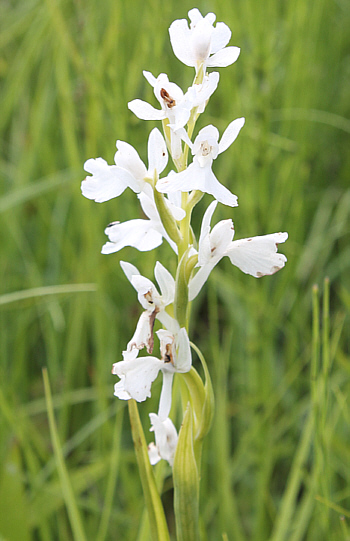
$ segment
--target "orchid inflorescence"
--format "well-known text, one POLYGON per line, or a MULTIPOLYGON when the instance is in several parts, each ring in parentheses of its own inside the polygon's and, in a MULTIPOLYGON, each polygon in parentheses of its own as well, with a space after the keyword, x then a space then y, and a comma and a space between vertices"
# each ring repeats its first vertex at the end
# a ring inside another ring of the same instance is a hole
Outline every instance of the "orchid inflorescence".
MULTIPOLYGON (((231 207, 238 206, 237 197, 218 181, 212 169, 213 161, 235 141, 245 123, 244 117, 233 120, 220 137, 216 127, 208 124, 193 137, 196 122, 218 85, 219 72, 206 73, 208 68, 229 66, 238 59, 240 48, 227 45, 231 37, 231 30, 221 21, 214 26, 215 15, 210 13, 203 17, 197 8, 188 12, 190 26, 186 20, 174 20, 169 29, 171 44, 176 57, 187 66, 195 68, 194 82, 185 93, 162 72, 156 77, 146 70, 143 75, 152 87, 160 109, 139 99, 132 100, 127 106, 139 119, 162 121, 163 135, 157 127, 150 132, 148 140, 148 167, 144 164, 136 150, 126 142, 117 140, 113 166, 101 158, 88 159, 83 167, 90 175, 81 184, 83 196, 98 202, 103 202, 119 196, 128 188, 136 193, 146 218, 112 223, 104 230, 109 240, 102 248, 102 254, 109 254, 130 246, 142 251, 153 250, 166 240, 178 257, 176 278, 158 261, 155 266, 154 272, 158 288, 131 263, 120 261, 121 267, 136 292, 143 309, 134 334, 123 352, 123 360, 114 363, 112 373, 121 378, 115 385, 114 395, 123 400, 133 399, 140 403, 151 396, 151 385, 161 371, 163 380, 158 413, 150 413, 151 429, 155 434, 155 444, 149 445, 149 457, 152 465, 163 458, 173 465, 178 439, 177 431, 170 417, 174 373, 185 375, 193 370, 188 332, 189 304, 199 293, 216 264, 225 256, 243 272, 256 277, 273 274, 285 266, 286 256, 277 252, 278 244, 287 241, 287 232, 234 240, 235 232, 232 219, 222 220, 211 228, 211 221, 218 202, 231 207), (191 227, 191 214, 194 207, 205 193, 215 198, 204 213, 198 242, 191 227), (160 357, 154 356, 154 325, 156 318, 164 328, 155 331, 160 344, 160 357), (176 169, 165 174, 169 154, 176 169), (187 165, 189 150, 193 157, 191 164, 187 165), (148 355, 139 355, 144 348, 148 355)), ((195 435, 203 432, 198 410, 193 422, 196 426, 195 435)))

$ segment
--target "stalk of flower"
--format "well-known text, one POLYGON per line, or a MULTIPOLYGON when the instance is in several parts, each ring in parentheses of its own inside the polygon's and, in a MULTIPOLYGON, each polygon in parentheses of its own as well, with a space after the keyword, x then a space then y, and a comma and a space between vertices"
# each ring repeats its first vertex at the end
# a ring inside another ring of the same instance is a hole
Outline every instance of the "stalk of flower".
MULTIPOLYGON (((237 197, 217 179, 212 170, 213 161, 236 140, 245 122, 243 116, 231 122, 220 139, 218 129, 213 124, 201 129, 192 141, 197 119, 204 112, 209 99, 218 86, 219 76, 217 72, 207 73, 207 68, 229 66, 237 60, 240 51, 239 47, 227 46, 232 32, 223 22, 215 24, 215 15, 210 13, 203 17, 197 8, 189 11, 190 27, 185 19, 172 22, 169 29, 170 39, 175 56, 186 65, 195 68, 194 82, 185 93, 163 73, 155 77, 146 70, 143 75, 153 88, 160 110, 137 98, 128 103, 128 108, 141 119, 162 121, 164 137, 156 127, 151 131, 148 141, 148 169, 144 164, 135 149, 125 141, 117 141, 115 164, 110 166, 101 158, 86 160, 84 168, 93 175, 82 181, 82 192, 85 197, 101 202, 120 196, 127 187, 136 193, 147 219, 133 219, 123 223, 113 222, 104 230, 110 240, 102 247, 102 253, 109 254, 130 246, 142 252, 157 248, 165 238, 177 256, 176 280, 160 262, 156 263, 154 273, 159 289, 133 265, 121 260, 121 267, 136 292, 143 310, 121 361, 114 363, 112 373, 120 378, 113 390, 118 399, 142 402, 151 396, 152 385, 160 371, 163 379, 158 412, 149 415, 156 441, 148 446, 148 455, 152 466, 163 458, 172 467, 175 491, 175 511, 178 541, 198 541, 198 516, 200 465, 203 439, 209 430, 213 415, 214 401, 208 366, 200 350, 193 344, 205 374, 205 382, 193 367, 188 333, 190 304, 200 292, 214 268, 225 255, 242 271, 255 277, 273 274, 285 266, 286 257, 278 252, 278 245, 287 241, 288 233, 278 233, 235 240, 232 220, 221 220, 211 229, 211 221, 218 202, 233 207, 238 206, 237 197), (185 384, 181 389, 184 414, 182 426, 178 434, 171 418, 173 379, 176 374, 185 384), (215 199, 204 212, 198 244, 191 226, 191 212, 204 194, 210 194, 215 199), (168 162, 168 151, 176 169, 162 176, 168 162), (154 334, 159 338, 160 357, 154 356, 154 334), (164 327, 153 333, 156 319, 164 327), (187 166, 189 150, 194 160, 187 166), (139 354, 145 348, 149 356, 139 354)), ((142 441, 136 408, 130 406, 134 441, 142 441)), ((147 502, 151 517, 161 504, 150 498, 147 502)), ((147 452, 136 447, 138 461, 142 466, 147 452)), ((143 483, 152 483, 147 476, 143 483)))

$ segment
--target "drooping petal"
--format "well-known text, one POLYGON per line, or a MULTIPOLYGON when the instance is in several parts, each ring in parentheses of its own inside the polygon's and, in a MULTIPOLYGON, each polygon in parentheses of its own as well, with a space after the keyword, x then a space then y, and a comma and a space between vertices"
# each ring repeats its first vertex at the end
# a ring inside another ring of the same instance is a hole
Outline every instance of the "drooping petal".
POLYGON ((121 223, 114 223, 108 226, 105 231, 111 242, 107 242, 102 248, 102 253, 105 254, 113 253, 127 246, 133 247, 141 251, 148 251, 154 249, 162 243, 162 234, 154 228, 154 224, 151 220, 136 219, 121 223))
POLYGON ((235 120, 230 123, 223 134, 221 139, 219 143, 219 153, 223 152, 234 142, 238 135, 245 122, 245 118, 242 117, 235 120))
POLYGON ((200 165, 197 161, 193 161, 188 168, 181 172, 160 180, 157 184, 157 190, 163 193, 170 193, 179 190, 184 192, 188 192, 194 190, 198 190, 210 194, 218 201, 226 205, 233 207, 238 205, 237 201, 237 197, 219 182, 212 171, 210 166, 202 167, 200 165))
POLYGON ((118 397, 122 399, 134 398, 136 401, 141 402, 145 400, 151 396, 151 385, 156 378, 164 363, 155 357, 150 356, 148 357, 139 357, 133 360, 127 360, 118 362, 113 365, 112 374, 118 375, 121 379, 117 384, 118 397))
POLYGON ((245 273, 257 277, 273 274, 285 266, 287 259, 284 255, 277 252, 278 244, 285 242, 288 237, 288 233, 276 233, 268 235, 260 236, 233 241, 227 250, 225 255, 229 257, 232 263, 245 273))
POLYGON ((159 110, 155 108, 147 102, 139 99, 135 99, 128 103, 128 107, 139 119, 144 120, 161 120, 166 118, 163 110, 159 110))
POLYGON ((238 58, 240 54, 240 47, 231 46, 223 49, 214 54, 208 59, 207 63, 207 67, 226 67, 233 64, 238 58))
POLYGON ((101 158, 90 159, 85 162, 84 167, 85 170, 93 175, 87 177, 81 184, 81 188, 82 194, 87 198, 99 202, 104 202, 109 200, 122 194, 128 186, 135 188, 132 176, 126 171, 115 166, 109 166, 105 160, 101 158))
POLYGON ((125 381, 125 377, 126 376, 122 375, 120 381, 115 384, 114 387, 114 395, 123 400, 128 400, 132 398, 130 394, 126 391, 124 385, 125 381))

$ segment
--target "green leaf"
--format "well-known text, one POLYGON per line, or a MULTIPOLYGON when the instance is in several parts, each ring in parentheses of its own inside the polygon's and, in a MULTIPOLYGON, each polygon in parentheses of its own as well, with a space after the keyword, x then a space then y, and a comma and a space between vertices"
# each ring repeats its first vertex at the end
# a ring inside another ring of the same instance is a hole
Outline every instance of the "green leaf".
POLYGON ((214 414, 215 402, 214 394, 210 376, 205 359, 202 353, 199 349, 195 344, 191 342, 191 346, 196 352, 202 364, 205 375, 204 398, 204 402, 202 408, 202 413, 200 417, 199 425, 195 436, 196 440, 200 440, 204 438, 208 433, 211 427, 214 414))
POLYGON ((193 366, 192 366, 189 372, 180 375, 181 379, 185 381, 188 391, 188 399, 191 403, 194 419, 194 425, 195 429, 194 431, 196 434, 201 424, 201 419, 204 405, 205 401, 205 388, 202 380, 198 373, 193 366))
POLYGON ((151 535, 153 541, 170 541, 170 538, 162 504, 151 465, 149 459, 147 446, 138 411, 136 401, 131 398, 128 402, 129 412, 132 434, 139 471, 146 505, 148 511, 151 535))
POLYGON ((76 499, 67 468, 65 463, 61 445, 58 434, 54 415, 51 391, 47 371, 45 368, 43 371, 43 376, 49 424, 51 438, 56 460, 58 473, 60 479, 62 492, 65 502, 73 534, 75 540, 84 541, 86 538, 80 513, 78 507, 76 499))
POLYGON ((0 537, 9 541, 13 540, 30 541, 29 513, 29 507, 24 488, 23 475, 21 469, 21 460, 18 446, 13 446, 8 457, 4 460, 0 480, 0 537))
POLYGON ((199 541, 199 528, 198 524, 199 508, 199 478, 193 443, 193 414, 191 404, 189 401, 184 417, 176 450, 173 469, 174 487, 174 505, 177 537, 177 541, 199 541))

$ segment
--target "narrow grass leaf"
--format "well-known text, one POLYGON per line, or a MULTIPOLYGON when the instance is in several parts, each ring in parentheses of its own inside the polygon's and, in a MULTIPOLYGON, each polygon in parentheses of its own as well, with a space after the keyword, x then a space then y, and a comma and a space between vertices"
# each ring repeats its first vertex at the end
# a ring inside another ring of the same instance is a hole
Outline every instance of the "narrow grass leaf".
POLYGON ((52 400, 50 385, 47 370, 43 368, 43 377, 47 408, 48 417, 51 437, 57 464, 57 469, 61 484, 61 488, 70 521, 75 541, 85 541, 86 538, 81 517, 79 511, 75 495, 72 487, 70 478, 65 463, 55 421, 52 400))

